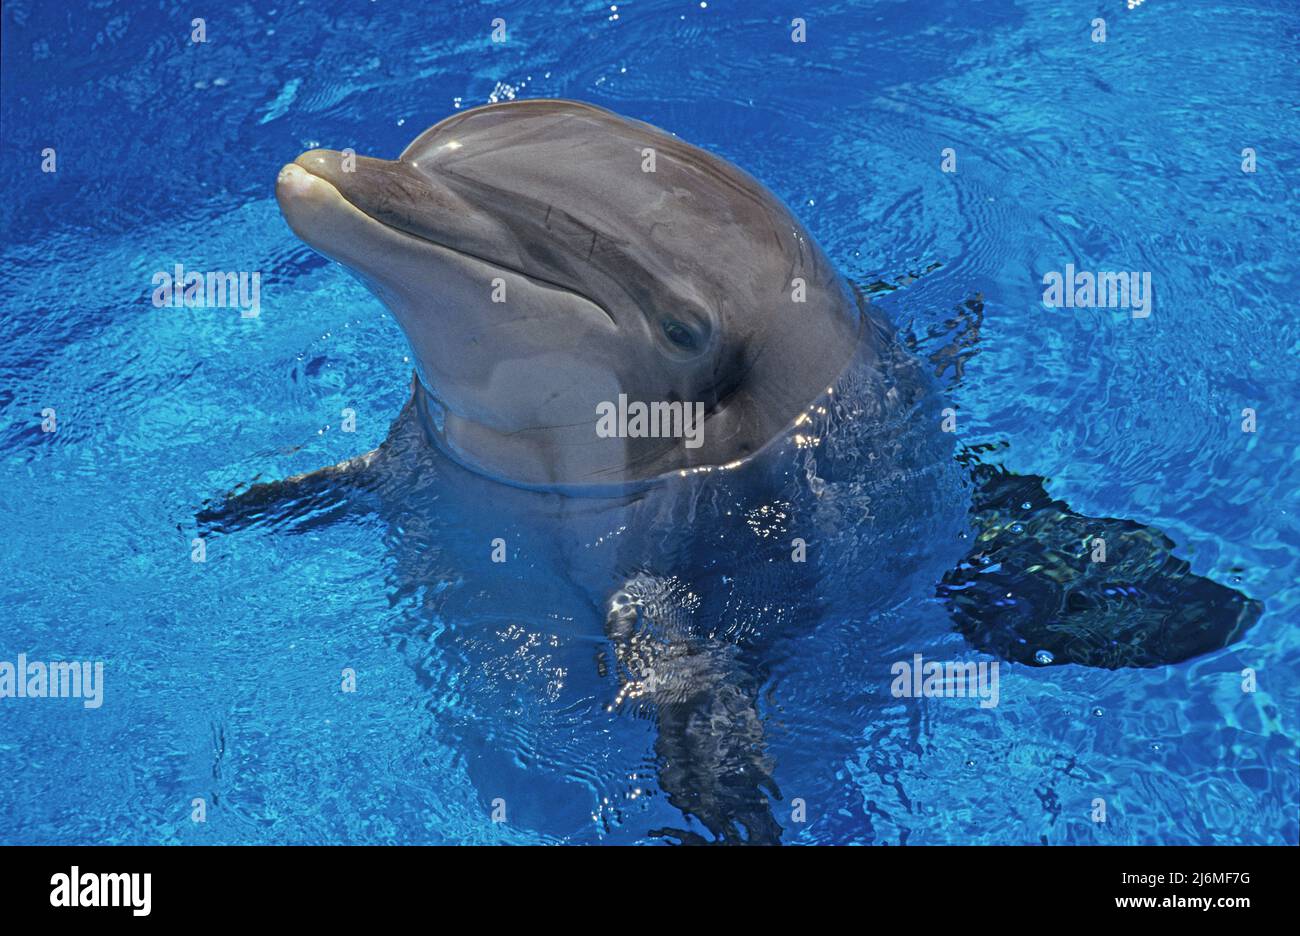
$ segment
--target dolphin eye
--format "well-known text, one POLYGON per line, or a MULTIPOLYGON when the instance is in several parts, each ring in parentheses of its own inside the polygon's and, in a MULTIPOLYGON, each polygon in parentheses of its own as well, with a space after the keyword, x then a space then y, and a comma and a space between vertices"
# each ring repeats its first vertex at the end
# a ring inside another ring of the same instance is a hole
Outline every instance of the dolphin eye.
POLYGON ((693 348, 696 342, 693 332, 681 322, 673 320, 668 320, 663 323, 664 331, 669 340, 676 345, 683 348, 693 348))

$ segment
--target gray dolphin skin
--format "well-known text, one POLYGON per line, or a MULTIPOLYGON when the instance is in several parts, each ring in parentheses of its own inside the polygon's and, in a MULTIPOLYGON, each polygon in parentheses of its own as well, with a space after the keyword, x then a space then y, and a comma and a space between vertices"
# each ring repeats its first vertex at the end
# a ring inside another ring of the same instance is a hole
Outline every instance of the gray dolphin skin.
MULTIPOLYGON (((472 661, 491 640, 444 623, 491 620, 573 622, 563 646, 603 646, 598 674, 611 677, 610 708, 654 719, 657 786, 670 806, 704 830, 653 830, 689 842, 779 843, 785 831, 772 806, 780 797, 767 717, 773 668, 821 626, 853 627, 871 660, 879 627, 901 602, 940 600, 971 647, 1017 664, 1157 668, 1229 645, 1259 617, 1261 604, 1192 571, 1166 536, 1132 521, 1082 516, 1048 494, 1046 480, 985 463, 940 428, 941 393, 920 355, 842 277, 781 201, 736 166, 646 124, 570 100, 530 100, 491 105, 456 114, 421 134, 395 161, 313 149, 280 170, 275 195, 297 237, 357 275, 396 317, 414 354, 413 393, 380 448, 320 471, 240 489, 198 513, 204 531, 227 533, 261 524, 289 532, 365 513, 387 522, 394 600, 407 601, 400 644, 419 647, 430 633, 456 643, 452 659, 472 661), (527 582, 486 557, 488 542, 505 543, 530 572, 527 582), (637 405, 664 414, 660 432, 633 431, 637 405), (1099 538, 1106 542, 1107 562, 1089 557, 1099 538), (601 430, 616 405, 619 432, 601 430)), ((966 357, 978 338, 983 303, 972 298, 959 311, 966 357)), ((482 755, 465 761, 490 789, 517 767, 507 758, 489 769, 482 755)))
POLYGON ((441 442, 461 462, 506 482, 553 487, 640 482, 676 470, 725 465, 749 458, 791 424, 808 404, 832 385, 854 353, 864 325, 855 298, 817 245, 778 199, 736 167, 654 128, 589 105, 555 99, 489 105, 452 116, 419 136, 395 161, 360 157, 350 166, 342 153, 316 149, 301 155, 278 175, 277 196, 285 217, 300 239, 355 272, 397 317, 414 352, 421 386, 441 410, 441 442), (631 404, 678 404, 705 417, 694 447, 677 437, 598 434, 598 407, 617 404, 621 396, 631 404))

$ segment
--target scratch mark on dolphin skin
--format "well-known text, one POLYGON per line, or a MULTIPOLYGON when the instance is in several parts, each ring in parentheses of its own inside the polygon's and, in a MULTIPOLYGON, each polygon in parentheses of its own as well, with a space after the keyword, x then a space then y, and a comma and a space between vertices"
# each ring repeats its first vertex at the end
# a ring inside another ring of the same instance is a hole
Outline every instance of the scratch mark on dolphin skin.
POLYGON ((599 234, 595 228, 569 213, 562 210, 560 214, 564 224, 560 226, 552 226, 551 220, 554 204, 548 204, 543 225, 545 229, 552 232, 562 241, 575 242, 582 236, 589 235, 591 239, 586 252, 585 262, 590 263, 594 253, 599 234))
POLYGON ((505 437, 512 437, 531 432, 542 431, 549 431, 559 429, 569 429, 587 426, 593 427, 597 424, 598 420, 592 420, 590 421, 582 421, 575 423, 532 426, 520 429, 502 433, 505 437))

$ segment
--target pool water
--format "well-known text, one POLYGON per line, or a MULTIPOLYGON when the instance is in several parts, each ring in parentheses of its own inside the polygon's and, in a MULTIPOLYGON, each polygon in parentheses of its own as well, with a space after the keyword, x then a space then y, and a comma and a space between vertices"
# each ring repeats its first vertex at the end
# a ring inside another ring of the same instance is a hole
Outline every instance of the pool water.
POLYGON ((208 10, 205 43, 192 43, 190 9, 15 1, 3 7, 3 275, 0 279, 0 616, 0 659, 103 661, 103 705, 91 710, 75 699, 0 698, 0 843, 644 843, 664 828, 699 830, 658 789, 654 719, 616 706, 601 613, 539 549, 518 548, 509 589, 485 587, 484 557, 458 545, 495 524, 521 544, 546 540, 511 504, 451 471, 427 488, 418 576, 392 519, 362 512, 329 523, 282 519, 205 540, 206 561, 194 562, 197 511, 236 484, 317 469, 376 447, 408 397, 412 364, 397 324, 359 283, 297 241, 272 197, 278 167, 316 145, 393 158, 420 131, 459 108, 524 97, 576 97, 658 125, 743 166, 788 203, 839 266, 928 355, 945 355, 934 379, 959 420, 957 440, 1016 472, 1046 476, 1050 493, 1088 516, 1130 518, 1166 531, 1194 570, 1264 602, 1264 616, 1233 646, 1174 666, 1119 670, 1001 664, 1000 703, 890 697, 890 663, 913 657, 977 660, 934 596, 935 573, 965 509, 952 480, 875 499, 876 575, 846 571, 818 584, 825 616, 770 623, 756 599, 745 626, 764 633, 759 712, 781 799, 772 804, 786 843, 1292 843, 1300 837, 1300 521, 1300 327, 1297 316, 1300 9, 1290 2, 1059 1, 834 3, 805 11, 807 42, 793 43, 788 5, 765 2, 534 3, 509 8, 506 43, 491 41, 493 8, 476 3, 267 3, 208 10), (1150 271, 1153 310, 1044 308, 1042 275, 1070 264, 1081 270, 1150 271), (260 310, 154 307, 152 275, 180 264, 189 270, 261 271, 260 310), (980 296, 977 342, 957 310, 980 296))

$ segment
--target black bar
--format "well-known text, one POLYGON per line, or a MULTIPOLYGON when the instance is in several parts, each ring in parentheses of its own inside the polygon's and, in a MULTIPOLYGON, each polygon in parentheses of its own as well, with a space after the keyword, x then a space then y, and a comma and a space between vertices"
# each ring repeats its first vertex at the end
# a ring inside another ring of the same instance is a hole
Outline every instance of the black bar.
POLYGON ((1181 924, 1194 917, 1228 925, 1253 913, 1280 914, 1295 906, 1294 894, 1286 893, 1297 851, 1288 847, 1135 847, 1093 848, 993 847, 753 849, 659 848, 625 849, 615 857, 600 849, 377 847, 54 847, 0 848, 4 869, 0 891, 7 920, 40 917, 55 922, 192 920, 218 905, 223 920, 336 924, 348 921, 373 922, 376 913, 475 901, 488 919, 501 911, 582 906, 615 890, 644 889, 637 898, 625 893, 623 899, 667 910, 663 902, 676 892, 697 900, 763 905, 784 899, 806 907, 834 905, 849 907, 864 921, 881 912, 937 914, 933 920, 974 919, 980 912, 1050 914, 1052 919, 1108 918, 1181 924), (105 873, 149 875, 148 914, 143 914, 142 892, 125 891, 118 907, 51 906, 61 876, 76 866, 83 889, 89 876, 105 873))

